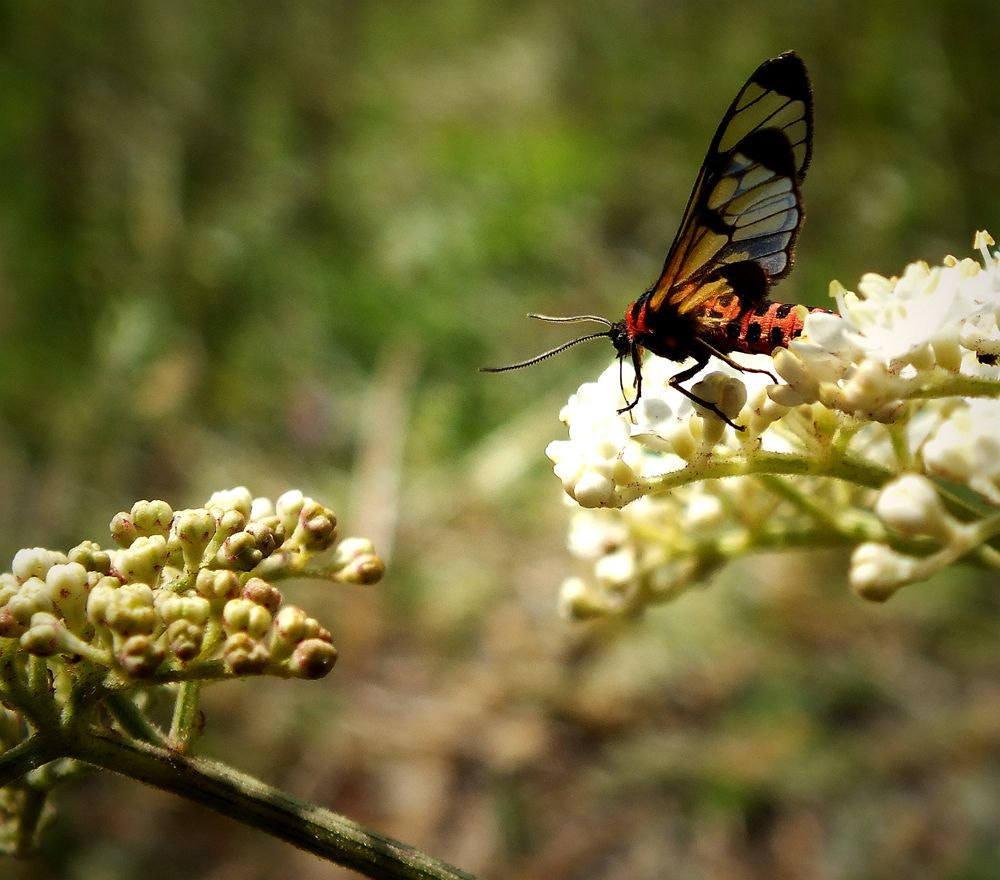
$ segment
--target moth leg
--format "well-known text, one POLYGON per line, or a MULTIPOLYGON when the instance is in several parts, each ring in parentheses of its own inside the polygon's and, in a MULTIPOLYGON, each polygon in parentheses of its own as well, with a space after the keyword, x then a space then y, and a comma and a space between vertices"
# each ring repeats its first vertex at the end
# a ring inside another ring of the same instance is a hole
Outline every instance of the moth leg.
POLYGON ((779 383, 778 378, 769 370, 761 368, 748 367, 738 363, 732 359, 726 354, 720 351, 704 340, 699 338, 698 341, 709 353, 739 372, 746 372, 764 374, 769 376, 775 384, 779 383))
MULTIPOLYGON (((633 386, 636 390, 636 395, 635 399, 624 407, 617 410, 617 414, 621 414, 629 412, 634 424, 634 416, 632 416, 632 411, 642 397, 642 379, 641 364, 642 356, 640 346, 634 345, 631 350, 631 355, 633 364, 634 374, 633 386)), ((622 371, 624 359, 624 354, 619 358, 620 368, 620 382, 623 398, 625 394, 622 371)))
POLYGON ((717 405, 701 398, 691 391, 680 384, 696 375, 708 362, 708 357, 696 361, 696 363, 671 377, 668 384, 696 404, 712 412, 735 430, 744 431, 744 427, 737 424, 719 409, 717 405))

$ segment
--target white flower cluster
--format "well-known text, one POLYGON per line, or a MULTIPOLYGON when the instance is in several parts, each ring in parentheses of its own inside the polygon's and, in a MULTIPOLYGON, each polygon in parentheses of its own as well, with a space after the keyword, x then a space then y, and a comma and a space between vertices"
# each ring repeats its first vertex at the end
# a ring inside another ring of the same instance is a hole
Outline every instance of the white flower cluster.
POLYGON ((981 232, 976 238, 984 263, 947 257, 940 267, 912 263, 898 279, 864 275, 856 293, 831 284, 840 314, 813 312, 806 317, 802 336, 772 356, 736 356, 742 365, 780 375, 780 385, 762 372, 740 373, 723 364, 690 388, 696 396, 714 404, 745 430, 737 431, 669 386, 669 379, 683 367, 651 356, 643 364, 643 397, 631 413, 617 414, 634 376, 616 363, 575 393, 561 412, 570 439, 551 443, 546 451, 575 509, 570 532, 571 552, 594 563, 593 578, 567 580, 561 597, 566 613, 578 616, 619 613, 670 598, 732 558, 763 548, 854 545, 850 582, 858 594, 882 601, 904 584, 924 579, 960 557, 993 564, 983 545, 1000 527, 987 510, 1000 504, 1000 267, 987 248, 993 239, 981 232), (981 502, 966 505, 940 491, 939 481, 966 486, 981 502))

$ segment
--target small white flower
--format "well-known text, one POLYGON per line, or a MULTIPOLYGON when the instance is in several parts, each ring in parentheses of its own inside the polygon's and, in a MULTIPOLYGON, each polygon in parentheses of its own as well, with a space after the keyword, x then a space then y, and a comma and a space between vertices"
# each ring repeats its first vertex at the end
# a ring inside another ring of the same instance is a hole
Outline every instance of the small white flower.
POLYGON ((942 283, 942 269, 931 270, 925 263, 915 263, 907 267, 902 277, 895 281, 870 273, 862 277, 857 293, 845 292, 839 299, 840 313, 856 333, 856 341, 870 359, 888 364, 897 361, 909 362, 920 357, 941 334, 952 333, 957 310, 956 296, 958 291, 955 283, 942 283))
MULTIPOLYGON (((579 510, 571 519, 568 542, 570 551, 574 556, 583 559, 595 559, 621 546, 628 538, 628 529, 623 517, 606 515, 601 511, 579 510)), ((640 505, 644 499, 640 499, 635 505, 640 505)))
POLYGON ((957 370, 960 362, 959 346, 968 327, 983 325, 983 339, 1000 342, 988 325, 995 321, 1000 285, 1000 272, 994 259, 989 257, 985 266, 966 260, 932 269, 923 263, 910 264, 899 279, 887 279, 870 274, 863 277, 858 294, 844 292, 838 297, 841 313, 852 329, 856 341, 868 360, 878 360, 888 365, 900 362, 923 368, 934 362, 948 369, 957 370))
POLYGON ((595 565, 595 575, 604 588, 613 591, 624 591, 635 582, 637 575, 637 564, 632 547, 624 547, 614 552, 602 556, 595 565))
POLYGON ((590 587, 582 578, 572 577, 565 580, 562 586, 559 597, 559 611, 565 617, 570 619, 583 620, 595 617, 600 617, 615 613, 621 608, 623 603, 611 603, 606 596, 590 587))
POLYGON ((850 587, 861 597, 874 601, 886 601, 901 587, 911 582, 918 565, 914 558, 895 552, 885 545, 878 543, 863 543, 857 547, 852 555, 849 576, 850 587))
POLYGON ((946 512, 934 484, 924 476, 912 473, 892 481, 883 488, 876 503, 875 511, 888 528, 905 537, 931 536, 945 542, 951 537, 957 524, 946 512))
POLYGON ((821 388, 821 401, 850 415, 879 422, 892 422, 900 414, 904 404, 901 398, 905 390, 905 385, 902 379, 889 370, 886 365, 876 360, 864 360, 847 381, 840 385, 827 384, 821 388))
POLYGON ((923 450, 925 464, 931 474, 953 482, 966 484, 992 504, 1000 504, 1000 399, 976 399, 955 410, 926 443, 923 450))

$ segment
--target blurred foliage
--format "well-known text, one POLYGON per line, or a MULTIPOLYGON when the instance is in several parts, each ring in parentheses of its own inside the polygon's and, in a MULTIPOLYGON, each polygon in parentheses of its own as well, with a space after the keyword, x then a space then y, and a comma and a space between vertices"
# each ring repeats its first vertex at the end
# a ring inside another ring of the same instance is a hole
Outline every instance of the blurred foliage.
MULTIPOLYGON (((992 85, 1000 7, 990 0, 893 3, 771 0, 526 2, 137 2, 101 4, 7 0, 0 18, 0 551, 102 536, 112 513, 143 497, 194 505, 215 489, 242 483, 265 495, 296 485, 340 511, 345 529, 374 537, 393 558, 385 586, 323 597, 342 662, 325 684, 248 685, 241 704, 208 707, 213 753, 488 878, 995 877, 1000 871, 1000 666, 997 592, 971 576, 914 588, 881 609, 848 597, 837 558, 757 558, 711 587, 628 627, 573 627, 555 618, 556 587, 568 570, 559 489, 542 456, 562 399, 613 355, 596 344, 519 375, 479 376, 476 366, 517 360, 561 340, 554 329, 524 320, 524 312, 618 314, 656 275, 715 125, 743 80, 762 59, 795 47, 809 64, 816 94, 817 136, 797 269, 776 297, 822 304, 831 277, 853 286, 862 271, 897 272, 911 259, 970 253, 973 229, 998 225, 1000 94, 992 85)), ((7 878, 270 876, 276 864, 300 877, 333 876, 328 867, 167 797, 106 778, 73 790, 38 862, 3 868, 7 878)))

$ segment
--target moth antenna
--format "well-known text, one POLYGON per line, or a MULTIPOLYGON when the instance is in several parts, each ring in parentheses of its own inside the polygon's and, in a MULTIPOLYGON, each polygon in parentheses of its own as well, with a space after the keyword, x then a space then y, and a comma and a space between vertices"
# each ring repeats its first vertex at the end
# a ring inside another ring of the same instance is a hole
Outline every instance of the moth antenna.
MULTIPOLYGON (((579 343, 593 339, 609 337, 609 332, 599 332, 585 335, 571 340, 543 353, 521 362, 494 368, 484 367, 480 368, 480 372, 496 373, 509 371, 531 366, 566 350, 579 343)), ((561 322, 575 319, 556 318, 556 322, 561 322)), ((612 322, 607 322, 610 328, 612 322)), ((605 319, 598 319, 605 322, 605 319)), ((591 316, 586 316, 588 320, 591 316)))
POLYGON ((590 321, 600 323, 610 328, 613 324, 613 322, 601 316, 591 315, 565 316, 550 316, 533 313, 528 313, 529 318, 552 323, 570 323, 590 321))

